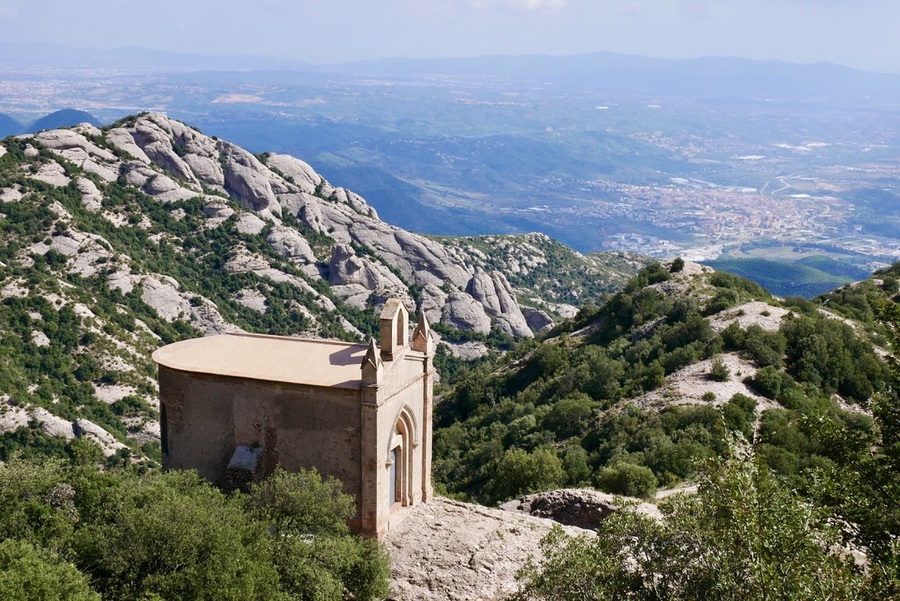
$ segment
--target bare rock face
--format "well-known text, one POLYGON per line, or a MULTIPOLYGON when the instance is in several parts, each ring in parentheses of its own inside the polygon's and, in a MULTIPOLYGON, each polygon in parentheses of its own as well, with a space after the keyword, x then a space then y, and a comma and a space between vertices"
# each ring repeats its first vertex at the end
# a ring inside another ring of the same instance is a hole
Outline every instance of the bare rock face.
POLYGON ((521 310, 528 326, 533 332, 540 333, 550 330, 554 324, 553 319, 544 311, 530 307, 522 306, 521 310))
POLYGON ((347 244, 335 244, 332 248, 332 255, 329 267, 329 284, 336 285, 358 284, 370 290, 377 288, 379 284, 379 274, 366 262, 357 256, 353 248, 347 244))
POLYGON ((44 164, 40 167, 37 174, 30 176, 31 178, 51 185, 55 187, 63 187, 68 185, 71 180, 65 175, 65 171, 61 165, 55 162, 44 164))
POLYGON ((317 187, 323 180, 309 165, 301 160, 289 155, 276 154, 272 153, 266 157, 266 164, 281 173, 303 192, 311 195, 315 193, 317 187))
POLYGON ((94 182, 86 178, 77 178, 76 183, 77 188, 82 197, 82 202, 85 208, 94 212, 98 211, 102 208, 102 204, 103 195, 94 182))
POLYGON ((167 276, 148 276, 140 278, 139 282, 142 287, 141 297, 144 302, 156 310, 160 317, 170 322, 176 319, 187 319, 193 325, 208 335, 237 330, 234 326, 227 323, 218 311, 213 303, 201 297, 197 297, 181 292, 178 282, 167 276))
POLYGON ((501 306, 493 280, 490 275, 483 271, 479 270, 471 279, 468 284, 465 291, 484 306, 485 311, 494 316, 501 314, 501 306))
POLYGON ((434 284, 429 283, 424 286, 420 294, 418 311, 424 314, 429 323, 438 323, 442 317, 442 310, 447 301, 448 294, 434 284))
POLYGON ((125 152, 136 160, 149 165, 152 161, 142 149, 136 143, 133 137, 126 128, 120 127, 111 129, 106 132, 106 139, 118 149, 125 152))
POLYGON ((239 233, 254 235, 261 233, 266 228, 266 222, 250 212, 241 214, 236 223, 235 228, 239 233))
POLYGON ((494 318, 500 329, 513 336, 520 337, 531 337, 533 334, 526 321, 518 305, 513 298, 514 294, 510 285, 502 273, 496 272, 489 274, 480 270, 472 278, 465 289, 475 300, 482 304, 488 316, 494 318))
POLYGON ((370 300, 385 300, 391 296, 406 296, 406 286, 386 267, 367 257, 358 256, 352 246, 345 244, 335 244, 332 249, 332 256, 329 266, 329 282, 333 287, 334 292, 352 306, 363 309, 370 300))
MULTIPOLYGON (((117 177, 119 160, 114 154, 88 140, 83 134, 85 130, 82 126, 78 128, 46 131, 35 135, 38 140, 48 148, 56 151, 66 159, 88 172, 96 174, 106 181, 115 181, 117 177)), ((86 132, 96 136, 100 131, 90 127, 93 131, 86 132)))
POLYGON ((224 192, 225 178, 223 169, 219 161, 219 154, 216 141, 177 121, 169 121, 173 139, 173 146, 190 168, 197 180, 203 184, 224 192))
POLYGON ((337 202, 344 203, 360 214, 376 219, 378 218, 374 208, 367 204, 361 196, 338 186, 334 190, 330 197, 337 202))
POLYGON ((97 443, 106 457, 113 456, 119 449, 128 448, 124 444, 118 441, 101 427, 87 420, 81 419, 72 422, 56 416, 52 414, 45 409, 38 407, 27 409, 17 406, 10 406, 8 397, 0 397, 0 433, 12 432, 21 427, 26 427, 30 423, 36 422, 47 435, 60 437, 70 440, 76 437, 85 437, 97 443))
POLYGON ((157 172, 146 164, 136 161, 131 161, 124 164, 121 170, 122 176, 126 184, 138 188, 142 188, 157 172))
POLYGON ((455 292, 448 296, 447 303, 444 307, 441 322, 458 329, 469 330, 484 334, 490 333, 491 321, 483 306, 471 296, 463 292, 455 292))
POLYGON ((146 180, 141 189, 144 193, 155 198, 161 202, 173 202, 188 199, 197 196, 197 192, 182 187, 169 177, 163 174, 155 173, 146 180))
MULTIPOLYGON (((175 151, 172 140, 171 121, 162 116, 150 115, 145 118, 139 119, 135 126, 128 131, 133 142, 152 163, 160 167, 176 178, 196 185, 197 181, 190 167, 175 151)), ((130 145, 126 142, 124 150, 128 151, 130 145)))
POLYGON ((276 213, 280 213, 281 209, 270 182, 264 174, 265 167, 250 153, 236 146, 224 143, 220 151, 224 158, 225 166, 225 187, 243 206, 254 211, 261 211, 268 209, 276 213))
MULTIPOLYGON (((386 535, 384 543, 392 559, 391 599, 397 601, 489 601, 502 599, 518 590, 515 574, 529 556, 540 556, 540 540, 552 529, 553 521, 440 498, 435 498, 424 504, 411 508, 404 519, 386 535)), ((566 532, 572 535, 589 533, 575 528, 565 527, 566 532)))
POLYGON ((267 237, 267 243, 275 250, 281 254, 299 263, 312 264, 316 262, 316 258, 311 247, 307 241, 296 229, 284 226, 276 226, 272 227, 267 237))

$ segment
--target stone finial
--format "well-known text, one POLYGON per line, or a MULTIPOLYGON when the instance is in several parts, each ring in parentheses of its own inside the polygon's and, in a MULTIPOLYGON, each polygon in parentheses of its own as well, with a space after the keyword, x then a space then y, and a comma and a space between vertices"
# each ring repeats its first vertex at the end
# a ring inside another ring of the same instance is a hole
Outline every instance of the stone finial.
POLYGON ((378 346, 374 338, 370 342, 370 343, 361 365, 361 380, 364 385, 377 385, 381 384, 384 367, 380 354, 378 346))
POLYGON ((413 332, 412 339, 412 346, 413 350, 428 355, 432 354, 434 350, 434 344, 432 332, 424 313, 420 313, 417 324, 413 332))
POLYGON ((386 303, 380 315, 380 337, 379 344, 382 356, 391 360, 401 349, 408 347, 408 339, 409 317, 408 312, 402 301, 396 298, 391 298, 386 303))

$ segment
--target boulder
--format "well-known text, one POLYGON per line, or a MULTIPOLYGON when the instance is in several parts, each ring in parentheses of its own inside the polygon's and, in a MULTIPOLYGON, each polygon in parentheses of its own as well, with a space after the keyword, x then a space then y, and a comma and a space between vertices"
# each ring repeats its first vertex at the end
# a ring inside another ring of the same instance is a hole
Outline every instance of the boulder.
POLYGON ((240 233, 250 235, 256 235, 262 232, 266 226, 266 222, 255 215, 251 213, 243 212, 239 216, 235 225, 235 229, 240 233))
POLYGON ((285 226, 277 225, 272 227, 266 239, 268 244, 275 250, 286 257, 300 263, 311 264, 316 262, 316 258, 311 247, 307 241, 296 229, 285 226))
POLYGON ((491 326, 491 321, 482 304, 478 302, 467 293, 457 290, 449 295, 443 309, 441 322, 451 327, 464 330, 471 330, 478 333, 486 334, 490 332, 491 326))
POLYGON ((263 171, 268 171, 254 155, 232 144, 222 144, 220 151, 225 164, 224 175, 224 184, 230 195, 240 202, 242 206, 257 212, 268 209, 275 213, 280 213, 281 209, 270 183, 263 171))
POLYGON ((40 181, 56 187, 62 187, 66 186, 71 182, 70 178, 66 176, 65 171, 61 165, 55 162, 41 164, 37 174, 30 176, 31 179, 40 181))
POLYGON ((183 318, 190 313, 191 307, 189 300, 180 292, 178 283, 172 278, 166 276, 146 277, 141 281, 142 287, 141 300, 155 310, 160 317, 170 322, 179 318, 183 318))
POLYGON ((633 504, 636 510, 657 519, 661 519, 661 514, 655 505, 635 499, 626 498, 590 489, 562 489, 529 495, 499 506, 505 510, 522 512, 535 516, 553 520, 562 524, 590 530, 596 529, 600 522, 614 512, 620 509, 622 501, 628 501, 633 504))
POLYGON ((257 290, 244 288, 231 296, 232 300, 244 306, 264 314, 267 309, 267 303, 266 298, 262 293, 257 290))
POLYGON ((184 200, 195 197, 198 195, 195 191, 181 187, 173 179, 163 174, 155 173, 143 184, 142 191, 145 193, 164 203, 173 202, 184 200))
POLYGON ((553 319, 544 311, 532 307, 522 306, 521 310, 528 326, 533 332, 540 333, 550 330, 553 327, 554 323, 553 319))
POLYGON ((82 196, 82 203, 84 207, 90 211, 95 212, 99 211, 102 207, 102 203, 103 195, 94 183, 94 182, 86 178, 80 177, 76 181, 76 186, 79 192, 82 196))
POLYGON ((276 170, 287 178, 289 182, 293 184, 303 192, 308 194, 313 195, 320 183, 324 181, 322 177, 315 172, 312 167, 303 161, 289 155, 270 153, 266 158, 266 165, 276 170))

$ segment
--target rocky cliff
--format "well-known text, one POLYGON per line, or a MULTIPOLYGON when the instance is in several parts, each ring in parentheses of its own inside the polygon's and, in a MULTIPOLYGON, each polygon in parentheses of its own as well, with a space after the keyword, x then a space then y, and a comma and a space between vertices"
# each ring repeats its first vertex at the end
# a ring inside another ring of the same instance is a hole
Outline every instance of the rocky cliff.
MULTIPOLYGON (((404 297, 412 310, 418 309, 408 287, 432 285, 447 292, 440 308, 443 322, 464 327, 475 324, 486 333, 492 326, 516 337, 532 335, 512 290, 498 271, 487 274, 475 266, 471 258, 453 248, 384 223, 360 196, 328 183, 303 161, 283 154, 258 157, 230 143, 210 138, 187 126, 162 115, 150 114, 125 122, 104 132, 89 126, 38 133, 33 140, 108 184, 121 180, 163 204, 200 198, 214 228, 219 220, 236 217, 238 232, 254 235, 266 232, 266 242, 312 278, 325 278, 335 295, 352 306, 363 308, 396 294, 404 297), (329 239, 317 256, 303 230, 314 236, 329 239), (295 220, 300 227, 285 227, 285 219, 295 220), (478 286, 485 277, 498 286, 478 286), (228 200, 237 201, 239 208, 230 207, 228 200)), ((49 162, 42 179, 53 185, 68 185, 69 179, 49 162)), ((89 196, 96 196, 88 178, 83 184, 89 196)))

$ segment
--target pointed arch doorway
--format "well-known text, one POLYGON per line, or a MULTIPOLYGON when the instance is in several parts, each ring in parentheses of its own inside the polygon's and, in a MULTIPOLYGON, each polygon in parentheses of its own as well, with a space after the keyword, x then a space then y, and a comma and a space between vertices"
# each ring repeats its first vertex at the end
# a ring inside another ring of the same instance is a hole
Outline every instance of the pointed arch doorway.
POLYGON ((387 504, 390 509, 412 505, 414 480, 413 467, 414 467, 415 425, 408 411, 404 409, 397 420, 393 430, 387 461, 388 476, 387 499, 387 504))

